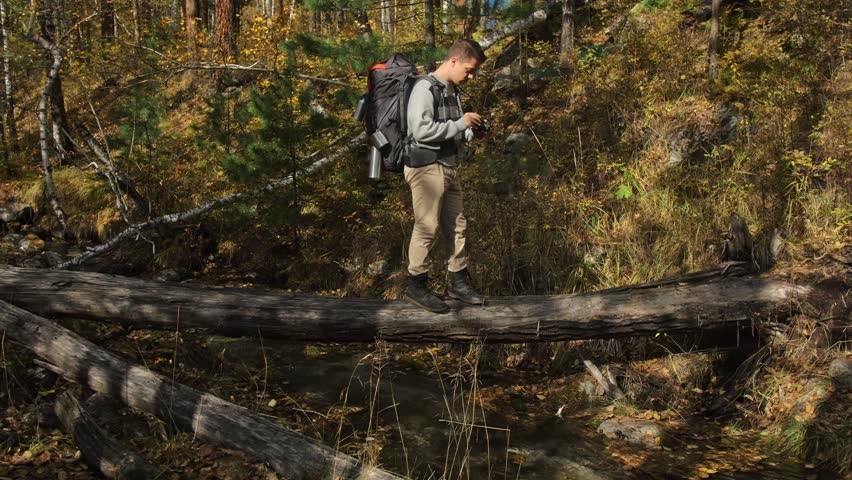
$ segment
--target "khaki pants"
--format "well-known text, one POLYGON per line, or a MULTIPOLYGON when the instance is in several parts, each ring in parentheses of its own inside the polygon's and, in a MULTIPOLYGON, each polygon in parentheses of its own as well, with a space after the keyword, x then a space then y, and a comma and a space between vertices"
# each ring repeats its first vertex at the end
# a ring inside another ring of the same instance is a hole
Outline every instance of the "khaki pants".
POLYGON ((427 257, 436 236, 439 225, 443 233, 443 244, 448 255, 447 259, 449 272, 457 272, 467 267, 467 253, 465 245, 466 220, 463 213, 463 197, 457 169, 448 167, 438 163, 427 166, 416 168, 404 167, 404 176, 411 189, 415 222, 408 252, 409 260, 408 272, 412 275, 419 275, 428 272, 427 257))

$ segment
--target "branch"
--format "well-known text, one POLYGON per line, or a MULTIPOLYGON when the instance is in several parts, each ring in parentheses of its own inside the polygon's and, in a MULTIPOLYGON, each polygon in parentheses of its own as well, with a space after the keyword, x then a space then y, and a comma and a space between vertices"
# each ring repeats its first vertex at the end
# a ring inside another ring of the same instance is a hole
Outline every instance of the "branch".
MULTIPOLYGON (((284 73, 280 70, 263 66, 260 62, 255 62, 254 64, 246 66, 237 64, 223 64, 203 63, 188 65, 177 67, 177 71, 194 70, 223 70, 244 71, 280 74, 284 73)), ((302 74, 293 74, 297 78, 308 80, 315 82, 325 83, 355 89, 359 87, 337 80, 321 78, 302 74)))
MULTIPOLYGON (((237 192, 207 202, 185 211, 165 215, 132 225, 115 236, 108 242, 90 249, 74 258, 55 267, 55 269, 63 270, 78 266, 92 258, 110 252, 123 242, 141 235, 143 231, 157 227, 177 224, 196 217, 204 215, 214 210, 259 194, 274 192, 291 184, 294 176, 287 176, 273 180, 266 185, 252 192, 237 192)), ((310 174, 333 162, 341 155, 357 147, 366 139, 366 133, 361 133, 350 141, 347 145, 332 154, 313 163, 304 169, 304 174, 310 174)))

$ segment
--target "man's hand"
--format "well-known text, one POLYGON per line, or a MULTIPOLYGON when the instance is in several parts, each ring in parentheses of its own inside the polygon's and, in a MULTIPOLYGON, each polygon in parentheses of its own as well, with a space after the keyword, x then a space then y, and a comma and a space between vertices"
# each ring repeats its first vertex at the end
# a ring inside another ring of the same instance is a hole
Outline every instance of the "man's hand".
POLYGON ((463 117, 465 121, 467 127, 471 128, 472 127, 476 127, 480 125, 482 121, 481 116, 477 113, 472 112, 464 113, 463 117))

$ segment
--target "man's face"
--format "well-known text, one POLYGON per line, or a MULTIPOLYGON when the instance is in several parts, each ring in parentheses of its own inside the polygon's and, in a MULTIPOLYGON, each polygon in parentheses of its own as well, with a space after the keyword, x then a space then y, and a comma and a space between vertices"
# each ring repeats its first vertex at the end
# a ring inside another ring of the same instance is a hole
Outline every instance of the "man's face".
POLYGON ((461 85, 474 78, 477 73, 480 63, 477 59, 462 59, 454 57, 449 61, 453 62, 451 72, 450 81, 457 85, 461 85))

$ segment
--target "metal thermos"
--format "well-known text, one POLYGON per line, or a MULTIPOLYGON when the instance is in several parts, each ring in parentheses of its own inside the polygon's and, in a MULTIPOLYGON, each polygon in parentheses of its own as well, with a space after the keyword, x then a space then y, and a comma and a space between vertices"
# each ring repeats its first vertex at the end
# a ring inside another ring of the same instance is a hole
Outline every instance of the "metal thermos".
POLYGON ((373 179, 379 179, 381 176, 382 156, 380 150, 374 146, 370 146, 369 151, 369 165, 368 178, 373 179))
POLYGON ((353 116, 354 120, 359 121, 363 121, 366 111, 366 95, 361 97, 357 103, 353 116))

